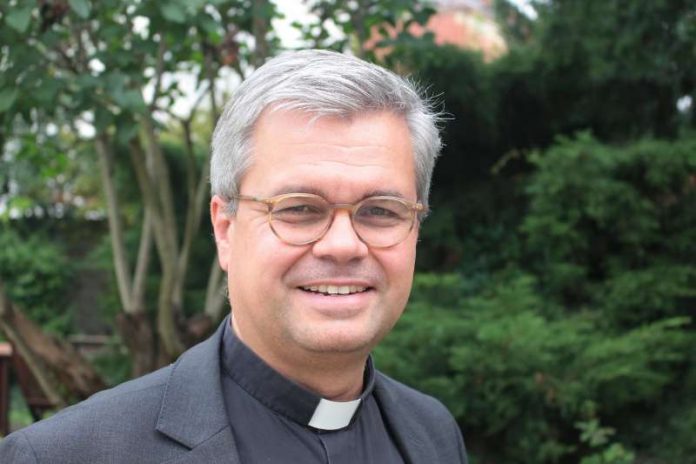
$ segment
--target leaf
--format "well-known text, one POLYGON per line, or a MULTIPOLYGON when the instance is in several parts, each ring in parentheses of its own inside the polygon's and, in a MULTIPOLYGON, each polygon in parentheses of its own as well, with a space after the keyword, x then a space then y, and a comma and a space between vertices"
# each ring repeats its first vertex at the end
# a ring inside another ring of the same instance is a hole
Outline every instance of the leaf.
POLYGON ((22 211, 24 211, 32 207, 34 203, 31 199, 25 196, 16 196, 11 198, 8 206, 8 210, 16 209, 22 211))
POLYGON ((72 10, 81 18, 85 19, 89 16, 90 10, 90 5, 88 0, 67 0, 72 10))
POLYGON ((15 101, 19 91, 15 88, 11 89, 8 88, 0 90, 0 113, 7 111, 12 105, 15 101))
POLYGON ((22 33, 26 32, 30 22, 31 16, 32 8, 28 6, 24 6, 26 7, 12 9, 12 11, 5 17, 7 24, 18 32, 22 33))
POLYGON ((113 116, 107 109, 102 106, 98 106, 95 111, 94 123, 95 129, 99 132, 105 131, 113 121, 113 116))
POLYGON ((99 79, 89 74, 83 74, 75 78, 74 82, 79 86, 81 90, 90 90, 98 86, 99 82, 99 79))
POLYGON ((126 84, 128 79, 127 75, 122 72, 118 70, 108 73, 104 78, 106 83, 106 88, 112 91, 118 89, 122 89, 126 84))
POLYGON ((138 125, 131 119, 123 121, 120 121, 117 125, 116 139, 122 144, 125 145, 133 138, 137 135, 138 131, 138 125))
POLYGON ((198 23, 202 30, 206 32, 209 35, 218 35, 220 30, 217 22, 210 16, 206 14, 201 16, 198 20, 198 23))
POLYGON ((178 23, 185 23, 186 19, 186 14, 184 8, 180 5, 172 2, 170 3, 166 3, 160 6, 160 9, 163 15, 167 20, 178 23))
POLYGON ((135 112, 139 112, 145 109, 145 104, 143 100, 142 95, 138 90, 113 89, 110 93, 117 105, 123 109, 135 112))
POLYGON ((38 87, 34 93, 36 100, 43 105, 53 105, 57 96, 60 91, 62 87, 62 82, 58 80, 54 79, 47 79, 42 81, 40 86, 38 87))

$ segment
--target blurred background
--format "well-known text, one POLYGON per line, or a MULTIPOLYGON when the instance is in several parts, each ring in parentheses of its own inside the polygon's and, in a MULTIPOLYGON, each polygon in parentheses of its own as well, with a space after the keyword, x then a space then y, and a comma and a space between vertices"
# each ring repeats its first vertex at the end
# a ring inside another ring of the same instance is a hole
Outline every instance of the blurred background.
POLYGON ((328 48, 364 57, 418 80, 450 116, 443 124, 445 147, 434 176, 431 214, 422 226, 415 284, 406 314, 374 355, 379 369, 440 399, 451 409, 464 433, 472 464, 497 463, 696 463, 696 134, 696 4, 689 0, 456 0, 429 2, 410 0, 158 0, 8 0, 0 6, 0 431, 18 429, 98 390, 161 367, 208 334, 228 312, 222 275, 216 264, 207 208, 209 140, 216 118, 239 82, 263 61, 285 49, 328 48))

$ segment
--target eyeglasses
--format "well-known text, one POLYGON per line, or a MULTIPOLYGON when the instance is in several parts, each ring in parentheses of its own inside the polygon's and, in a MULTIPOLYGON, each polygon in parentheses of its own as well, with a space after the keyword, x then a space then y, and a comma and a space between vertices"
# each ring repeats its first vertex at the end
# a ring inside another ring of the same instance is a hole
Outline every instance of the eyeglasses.
POLYGON ((252 201, 265 204, 268 209, 268 222, 273 233, 283 242, 293 245, 305 245, 313 243, 321 239, 329 229, 334 219, 336 210, 345 210, 349 213, 352 225, 358 237, 368 246, 382 248, 394 246, 406 239, 416 222, 418 214, 425 212, 425 207, 420 203, 414 203, 397 197, 385 196, 375 196, 366 198, 356 204, 332 204, 319 195, 300 193, 290 193, 267 198, 242 195, 232 195, 239 200, 252 201))

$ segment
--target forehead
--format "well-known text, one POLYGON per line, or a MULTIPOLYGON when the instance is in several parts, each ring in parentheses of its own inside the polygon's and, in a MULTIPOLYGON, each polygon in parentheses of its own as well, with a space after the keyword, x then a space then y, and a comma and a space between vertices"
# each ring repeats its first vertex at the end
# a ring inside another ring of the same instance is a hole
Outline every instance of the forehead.
POLYGON ((377 111, 356 115, 349 118, 324 116, 319 118, 297 111, 278 110, 264 112, 257 122, 252 138, 252 164, 242 180, 241 190, 251 193, 267 195, 297 191, 298 188, 330 197, 334 196, 364 195, 365 191, 388 191, 404 197, 415 198, 415 179, 413 154, 409 129, 403 117, 387 111, 377 111))

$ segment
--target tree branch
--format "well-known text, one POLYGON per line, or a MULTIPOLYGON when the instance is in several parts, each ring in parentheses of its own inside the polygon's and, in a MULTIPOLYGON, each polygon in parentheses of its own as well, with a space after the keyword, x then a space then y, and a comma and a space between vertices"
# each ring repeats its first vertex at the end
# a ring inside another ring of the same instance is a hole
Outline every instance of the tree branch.
POLYGON ((107 205, 107 213, 117 285, 122 306, 126 312, 132 312, 131 289, 132 283, 123 234, 123 228, 119 211, 118 201, 113 178, 113 156, 107 135, 103 134, 98 134, 95 140, 96 149, 99 156, 102 185, 107 205))
POLYGON ((150 225, 154 233, 154 241, 157 247, 160 260, 163 266, 170 261, 168 257, 173 252, 169 249, 170 243, 162 238, 166 235, 166 226, 162 217, 162 212, 159 206, 158 198, 152 184, 151 176, 148 171, 145 152, 137 139, 133 139, 129 144, 130 150, 131 160, 143 199, 145 209, 150 215, 150 225))
MULTIPOLYGON (((220 114, 215 92, 215 70, 213 69, 212 50, 211 48, 206 48, 204 56, 204 70, 209 86, 208 91, 210 95, 210 99, 213 129, 220 114)), ((239 72, 242 79, 244 78, 240 67, 239 72)), ((239 65, 238 60, 236 62, 237 66, 239 65)))
POLYGON ((202 91, 200 95, 198 95, 191 108, 191 111, 186 119, 178 118, 181 123, 188 122, 189 124, 193 122, 196 113, 198 109, 204 98, 209 91, 210 87, 210 83, 206 83, 206 88, 202 91))
POLYGON ((84 46, 81 30, 76 27, 78 26, 74 26, 70 28, 70 29, 74 39, 77 45, 78 56, 79 60, 77 64, 79 69, 83 72, 87 72, 88 68, 88 64, 89 60, 85 45, 84 46))
POLYGON ((133 282, 132 309, 134 313, 145 311, 145 291, 147 274, 150 262, 152 242, 152 218, 153 214, 149 208, 145 208, 143 219, 139 248, 133 282))
POLYGON ((153 90, 153 95, 152 100, 149 106, 150 112, 153 112, 156 108, 156 103, 158 98, 160 94, 162 78, 164 73, 164 56, 166 48, 164 37, 161 33, 158 47, 157 62, 155 72, 155 82, 153 90))
MULTIPOLYGON (((138 140, 134 139, 131 143, 131 157, 141 191, 143 195, 146 208, 150 210, 153 216, 152 227, 162 270, 158 299, 158 308, 157 327, 161 342, 169 359, 173 358, 182 352, 184 348, 178 333, 174 315, 181 309, 182 289, 183 282, 178 279, 177 264, 178 265, 176 244, 173 240, 170 228, 170 219, 165 218, 166 212, 160 206, 161 197, 158 190, 158 186, 152 184, 163 174, 155 169, 149 174, 146 162, 146 156, 156 157, 152 150, 144 151, 138 140)), ((168 183, 168 177, 163 180, 168 183)))
POLYGON ((184 233, 179 255, 178 265, 177 267, 180 281, 184 281, 188 265, 192 243, 199 228, 203 199, 199 200, 197 193, 195 180, 197 171, 194 148, 191 130, 191 119, 182 121, 182 128, 184 136, 187 165, 186 174, 188 207, 186 213, 186 217, 184 229, 184 233))
MULTIPOLYGON (((173 253, 167 258, 175 258, 178 245, 178 239, 176 219, 174 208, 173 194, 171 189, 169 168, 162 152, 152 119, 148 114, 141 118, 143 125, 145 138, 147 145, 147 154, 151 161, 152 171, 150 176, 150 181, 155 187, 162 213, 162 220, 165 226, 165 235, 161 237, 169 242, 167 247, 173 253)), ((166 261, 161 264, 175 264, 175 259, 170 262, 166 261)))
MULTIPOLYGON (((190 259, 192 244, 200 229, 200 225, 207 192, 207 174, 209 167, 209 156, 206 157, 199 176, 196 164, 195 150, 191 125, 195 116, 196 109, 201 102, 206 92, 202 92, 195 103, 187 120, 180 120, 184 137, 184 144, 187 157, 187 167, 186 171, 188 207, 186 211, 186 217, 183 238, 179 254, 178 267, 178 281, 183 285, 188 269, 190 259)), ((206 68, 206 74, 210 80, 208 90, 214 88, 214 77, 208 72, 210 68, 206 68)), ((214 105, 214 97, 211 97, 214 105)))

